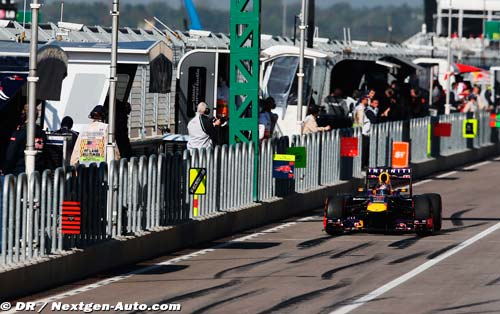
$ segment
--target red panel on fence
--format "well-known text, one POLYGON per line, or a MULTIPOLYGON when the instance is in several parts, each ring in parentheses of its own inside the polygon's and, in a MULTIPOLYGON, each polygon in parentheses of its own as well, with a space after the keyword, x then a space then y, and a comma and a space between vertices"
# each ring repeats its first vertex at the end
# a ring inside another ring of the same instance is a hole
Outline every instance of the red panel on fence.
POLYGON ((491 114, 490 117, 490 127, 493 128, 499 128, 500 126, 500 115, 496 114, 491 114))
POLYGON ((358 142, 358 138, 356 137, 342 137, 341 140, 341 157, 356 157, 359 155, 358 142))
POLYGON ((434 126, 434 136, 439 137, 451 137, 452 127, 451 123, 436 123, 434 126))
POLYGON ((64 201, 62 208, 62 234, 80 234, 81 222, 81 206, 80 202, 64 201))

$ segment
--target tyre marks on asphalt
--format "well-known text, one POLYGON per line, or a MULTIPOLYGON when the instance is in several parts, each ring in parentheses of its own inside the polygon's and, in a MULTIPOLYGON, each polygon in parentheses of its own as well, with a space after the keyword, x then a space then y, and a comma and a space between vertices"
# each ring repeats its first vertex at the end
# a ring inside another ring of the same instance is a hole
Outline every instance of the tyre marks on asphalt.
POLYGON ((434 252, 428 255, 427 258, 428 259, 430 260, 433 259, 442 254, 453 249, 459 245, 459 243, 456 243, 449 245, 434 252))
POLYGON ((331 256, 330 255, 330 259, 335 259, 340 258, 354 252, 368 247, 373 246, 373 243, 371 242, 367 242, 369 243, 364 243, 347 249, 335 254, 331 256))
POLYGON ((450 219, 453 225, 456 226, 463 226, 464 224, 461 218, 465 213, 469 212, 474 209, 473 208, 469 208, 453 213, 450 217, 450 219))
POLYGON ((390 262, 389 261, 389 265, 401 264, 402 263, 412 260, 424 255, 428 254, 427 250, 422 252, 419 252, 408 255, 394 260, 390 262))
POLYGON ((344 270, 357 267, 366 264, 378 261, 382 258, 380 255, 376 255, 368 259, 358 262, 354 263, 350 263, 350 264, 338 267, 323 273, 320 277, 324 280, 328 280, 332 278, 334 274, 344 270))
POLYGON ((476 227, 483 226, 488 224, 488 222, 480 222, 470 225, 458 226, 458 227, 443 229, 439 232, 442 234, 446 234, 458 232, 463 230, 476 227))
POLYGON ((489 286, 500 285, 500 277, 498 278, 493 280, 487 283, 486 286, 489 286))
POLYGON ((275 260, 283 258, 286 254, 280 254, 280 255, 261 260, 254 262, 229 268, 219 272, 215 274, 213 278, 215 279, 219 279, 223 277, 225 275, 231 272, 242 272, 247 271, 258 266, 271 262, 275 260))
MULTIPOLYGON (((218 291, 233 287, 241 283, 243 281, 239 279, 235 279, 225 283, 211 287, 189 292, 165 299, 160 300, 152 302, 150 305, 155 304, 164 304, 181 303, 197 298, 209 295, 214 293, 218 291)), ((144 313, 143 311, 135 311, 128 314, 135 314, 144 313)))
POLYGON ((297 248, 302 250, 303 249, 309 249, 318 246, 327 241, 332 239, 332 237, 330 236, 324 236, 322 237, 310 240, 305 241, 298 244, 297 243, 297 248))
POLYGON ((307 256, 293 260, 294 261, 289 261, 288 264, 295 264, 314 259, 322 257, 327 256, 333 253, 336 250, 328 250, 319 253, 308 256, 307 256))
MULTIPOLYGON (((446 311, 460 310, 464 310, 469 308, 469 311, 471 307, 474 307, 489 304, 500 302, 500 298, 495 300, 491 300, 466 304, 450 307, 438 309, 432 312, 437 313, 438 313, 446 311)), ((490 311, 486 312, 474 311, 475 312, 468 312, 471 313, 498 313, 490 311)))
POLYGON ((390 247, 397 249, 404 249, 408 248, 413 245, 419 240, 422 238, 418 236, 412 236, 414 237, 407 238, 393 242, 387 246, 390 247))
POLYGON ((190 313, 193 314, 203 314, 207 313, 207 311, 220 305, 236 301, 248 297, 261 294, 265 292, 267 290, 265 289, 257 289, 259 290, 255 290, 248 292, 244 293, 224 299, 210 304, 202 307, 190 313))
POLYGON ((296 296, 281 302, 270 308, 259 313, 260 314, 283 313, 291 312, 289 311, 283 311, 285 310, 297 306, 302 303, 319 297, 323 294, 331 291, 343 288, 351 284, 351 279, 345 279, 334 285, 324 288, 296 296))

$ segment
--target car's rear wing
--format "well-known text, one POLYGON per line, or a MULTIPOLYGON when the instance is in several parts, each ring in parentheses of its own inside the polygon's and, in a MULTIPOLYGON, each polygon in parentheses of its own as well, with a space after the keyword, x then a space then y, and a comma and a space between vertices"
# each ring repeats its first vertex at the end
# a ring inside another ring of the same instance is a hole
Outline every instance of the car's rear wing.
POLYGON ((411 168, 398 168, 382 167, 377 168, 369 168, 367 172, 366 181, 366 189, 372 188, 370 182, 373 182, 373 180, 381 181, 385 181, 388 179, 392 184, 392 188, 399 188, 406 193, 409 192, 410 198, 413 194, 412 183, 412 172, 411 168), (387 176, 388 178, 383 178, 387 176))
POLYGON ((377 179, 382 173, 386 173, 391 177, 389 178, 404 179, 411 179, 412 177, 412 173, 411 168, 394 168, 383 167, 379 168, 369 168, 367 172, 367 178, 370 179, 377 179))

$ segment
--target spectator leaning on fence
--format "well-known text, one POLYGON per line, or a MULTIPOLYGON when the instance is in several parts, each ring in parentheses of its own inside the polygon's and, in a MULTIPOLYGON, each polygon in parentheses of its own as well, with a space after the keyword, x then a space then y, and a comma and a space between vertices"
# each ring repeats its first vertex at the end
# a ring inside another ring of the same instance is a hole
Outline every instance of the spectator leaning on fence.
POLYGON ((365 110, 368 105, 368 99, 367 95, 363 95, 359 100, 355 108, 354 107, 353 124, 355 126, 363 126, 364 118, 364 114, 365 110))
POLYGON ((316 120, 318 116, 319 112, 319 110, 317 106, 313 106, 308 108, 308 113, 303 123, 302 128, 302 132, 303 134, 314 133, 320 131, 328 131, 332 129, 329 125, 325 127, 319 127, 316 120))
POLYGON ((370 138, 372 129, 372 125, 377 123, 378 109, 378 99, 372 99, 371 104, 366 107, 364 115, 362 131, 363 138, 362 145, 362 166, 367 168, 368 164, 368 160, 370 144, 370 138))
POLYGON ((467 113, 468 112, 475 112, 479 110, 478 102, 477 101, 477 96, 474 94, 472 94, 468 96, 468 100, 463 109, 463 112, 467 113))
POLYGON ((197 111, 195 117, 188 123, 188 127, 189 139, 187 144, 187 148, 190 149, 208 148, 217 145, 217 132, 215 127, 220 126, 221 122, 219 119, 210 120, 209 115, 210 111, 206 103, 202 102, 197 105, 197 111))

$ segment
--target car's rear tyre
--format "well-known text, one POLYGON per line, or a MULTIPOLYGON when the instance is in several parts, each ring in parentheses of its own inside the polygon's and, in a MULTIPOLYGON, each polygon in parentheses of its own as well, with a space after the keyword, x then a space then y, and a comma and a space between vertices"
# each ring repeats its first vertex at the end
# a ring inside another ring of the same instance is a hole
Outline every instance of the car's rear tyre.
MULTIPOLYGON (((430 218, 431 216, 431 209, 430 202, 429 198, 424 195, 418 195, 413 198, 415 214, 415 219, 418 220, 426 220, 430 218)), ((430 229, 429 231, 425 226, 424 228, 420 228, 416 230, 417 235, 421 236, 425 236, 429 234, 430 229)))
POLYGON ((441 230, 442 226, 442 200, 440 195, 435 193, 428 193, 430 194, 426 194, 430 202, 430 203, 432 210, 432 214, 434 229, 437 232, 441 230))
MULTIPOLYGON (((326 208, 326 216, 327 220, 333 220, 331 221, 336 222, 340 219, 344 218, 344 197, 339 195, 328 198, 326 208)), ((325 232, 331 235, 339 235, 343 233, 343 228, 332 224, 327 223, 325 227, 325 232)))

